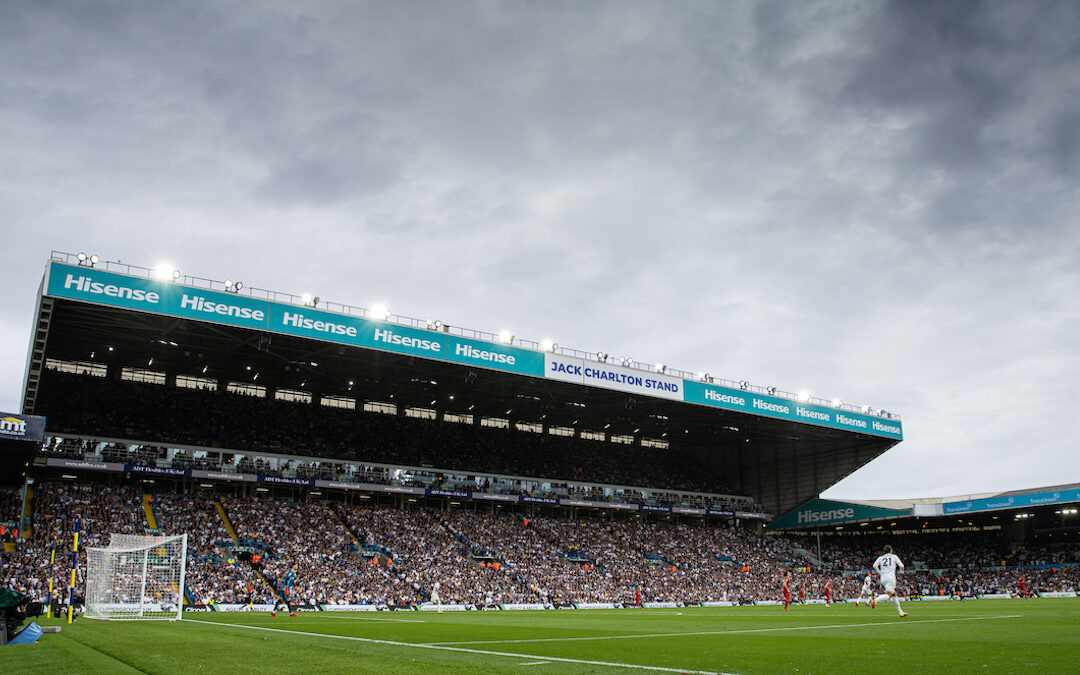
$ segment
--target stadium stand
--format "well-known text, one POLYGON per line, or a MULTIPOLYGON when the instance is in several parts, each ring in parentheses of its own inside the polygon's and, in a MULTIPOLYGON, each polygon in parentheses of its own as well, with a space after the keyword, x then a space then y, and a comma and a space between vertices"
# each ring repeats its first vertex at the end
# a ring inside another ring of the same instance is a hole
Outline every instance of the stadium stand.
MULTIPOLYGON (((1038 591, 1072 590, 1080 586, 1080 549, 1075 545, 1009 548, 1001 536, 986 533, 833 537, 823 548, 824 567, 814 567, 797 553, 799 543, 783 537, 762 537, 748 529, 697 525, 640 518, 572 520, 535 514, 334 503, 318 500, 297 502, 271 497, 214 497, 160 490, 149 497, 160 533, 189 533, 188 601, 192 603, 269 603, 281 597, 281 580, 290 569, 296 574, 291 602, 302 604, 366 604, 412 606, 428 601, 433 584, 440 582, 443 602, 488 606, 509 603, 547 603, 558 607, 585 602, 632 603, 637 588, 645 601, 693 603, 727 600, 746 603, 775 598, 783 575, 792 568, 809 598, 821 597, 826 579, 833 580, 834 598, 854 597, 868 564, 883 541, 890 541, 906 558, 913 573, 903 576, 903 592, 908 595, 950 594, 957 587, 966 595, 1012 592, 1021 576, 1038 591), (237 538, 232 537, 221 514, 226 513, 237 538)), ((56 598, 67 593, 74 514, 80 513, 84 545, 103 545, 107 533, 142 533, 150 529, 141 487, 114 482, 42 481, 33 498, 33 535, 15 551, 3 553, 0 581, 44 601, 52 573, 56 598), (57 563, 48 563, 55 544, 57 563)))
MULTIPOLYGON (((680 461, 646 448, 583 439, 552 436, 505 429, 486 428, 363 412, 320 409, 290 401, 275 401, 239 394, 181 389, 46 370, 39 407, 53 411, 48 422, 52 432, 111 437, 150 438, 166 443, 357 460, 499 474, 723 494, 732 492, 725 485, 705 483, 700 477, 708 474, 682 454, 680 461), (241 426, 230 422, 238 418, 248 421, 241 426)), ((309 461, 303 467, 306 476, 330 477, 331 468, 309 461)))

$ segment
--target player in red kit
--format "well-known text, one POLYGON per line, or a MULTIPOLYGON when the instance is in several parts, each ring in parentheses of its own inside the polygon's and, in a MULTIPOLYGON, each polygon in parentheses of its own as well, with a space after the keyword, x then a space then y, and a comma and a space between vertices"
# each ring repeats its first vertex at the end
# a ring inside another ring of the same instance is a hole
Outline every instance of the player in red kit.
POLYGON ((827 580, 824 589, 826 606, 831 605, 831 599, 832 594, 831 579, 827 580))
POLYGON ((799 590, 799 604, 805 604, 805 584, 801 584, 799 590))
POLYGON ((791 576, 789 572, 785 577, 783 582, 782 591, 784 602, 784 607, 785 611, 789 611, 789 606, 791 602, 791 590, 790 588, 791 576))
POLYGON ((1022 598, 1027 599, 1030 597, 1026 590, 1026 576, 1022 576, 1017 580, 1018 592, 1018 596, 1022 598))

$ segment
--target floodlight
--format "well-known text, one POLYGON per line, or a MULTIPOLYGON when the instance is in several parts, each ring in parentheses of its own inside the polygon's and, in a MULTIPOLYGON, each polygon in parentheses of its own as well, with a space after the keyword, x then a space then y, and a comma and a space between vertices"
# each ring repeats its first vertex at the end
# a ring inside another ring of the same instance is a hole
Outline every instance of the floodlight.
POLYGON ((99 261, 100 259, 98 255, 94 254, 90 256, 90 261, 91 265, 96 265, 99 261))
POLYGON ((658 363, 655 365, 655 369, 657 373, 664 373, 666 370, 666 365, 662 363, 658 363))
POLYGON ((840 408, 843 404, 842 400, 838 398, 834 398, 831 402, 832 406, 836 408, 840 408))
POLYGON ((509 345, 513 342, 514 336, 510 331, 504 330, 499 333, 498 337, 499 341, 509 345))
POLYGON ((173 280, 179 280, 182 275, 181 271, 177 269, 174 269, 171 274, 173 280))
POLYGON ((798 400, 805 402, 809 401, 811 397, 811 393, 807 390, 803 390, 798 393, 798 400))
POLYGON ((739 386, 741 390, 747 390, 749 386, 749 382, 745 380, 739 382, 739 386))
POLYGON ((541 343, 542 351, 548 351, 555 352, 558 348, 558 344, 553 341, 549 339, 544 339, 541 343))
POLYGON ((632 365, 633 361, 634 360, 630 357, 620 357, 620 365, 628 366, 632 365))
POLYGON ((225 290, 232 290, 233 286, 233 281, 227 278, 224 282, 224 286, 225 290))
POLYGON ((79 263, 83 263, 87 261, 88 257, 84 252, 80 252, 77 256, 79 263))
POLYGON ((768 386, 766 390, 767 394, 771 395, 775 395, 777 392, 777 388, 774 386, 768 386))
POLYGON ((310 293, 303 293, 301 297, 302 304, 306 305, 310 305, 313 297, 310 293))
POLYGON ((156 265, 152 273, 153 277, 159 280, 166 281, 170 279, 172 273, 175 268, 170 262, 162 261, 156 265))
POLYGON ((605 362, 609 359, 609 354, 605 352, 597 352, 596 357, 597 361, 605 362))
POLYGON ((316 307, 319 303, 321 299, 319 296, 315 296, 312 300, 312 305, 316 307))

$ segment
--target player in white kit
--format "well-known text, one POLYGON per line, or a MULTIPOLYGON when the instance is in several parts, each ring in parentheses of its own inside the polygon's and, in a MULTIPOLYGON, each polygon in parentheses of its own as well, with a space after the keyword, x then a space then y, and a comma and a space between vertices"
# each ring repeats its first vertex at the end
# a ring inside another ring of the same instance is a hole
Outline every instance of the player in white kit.
POLYGON ((440 607, 437 611, 441 612, 441 601, 439 593, 440 582, 436 581, 433 585, 430 595, 430 603, 440 607))
POLYGON ((874 563, 873 570, 880 575, 880 581, 886 593, 877 596, 870 605, 875 608, 878 603, 886 600, 891 599, 896 607, 901 618, 909 615, 902 610, 899 599, 895 591, 897 573, 904 570, 904 565, 897 556, 892 553, 892 547, 886 544, 883 554, 874 563))
POLYGON ((864 578, 859 597, 856 600, 855 604, 858 606, 865 600, 866 605, 869 607, 874 598, 872 584, 872 574, 867 574, 864 578))

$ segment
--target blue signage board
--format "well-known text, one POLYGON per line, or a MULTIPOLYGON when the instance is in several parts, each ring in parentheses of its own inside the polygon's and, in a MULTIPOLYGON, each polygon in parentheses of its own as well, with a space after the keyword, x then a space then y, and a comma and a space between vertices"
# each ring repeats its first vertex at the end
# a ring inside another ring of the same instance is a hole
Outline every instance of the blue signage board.
POLYGON ((1072 489, 997 497, 943 503, 943 514, 948 515, 1005 509, 1022 508, 1063 503, 1080 502, 1080 489, 1072 489))
POLYGON ((11 440, 19 440, 35 442, 42 442, 44 438, 45 424, 46 418, 41 416, 0 412, 0 439, 11 440))

